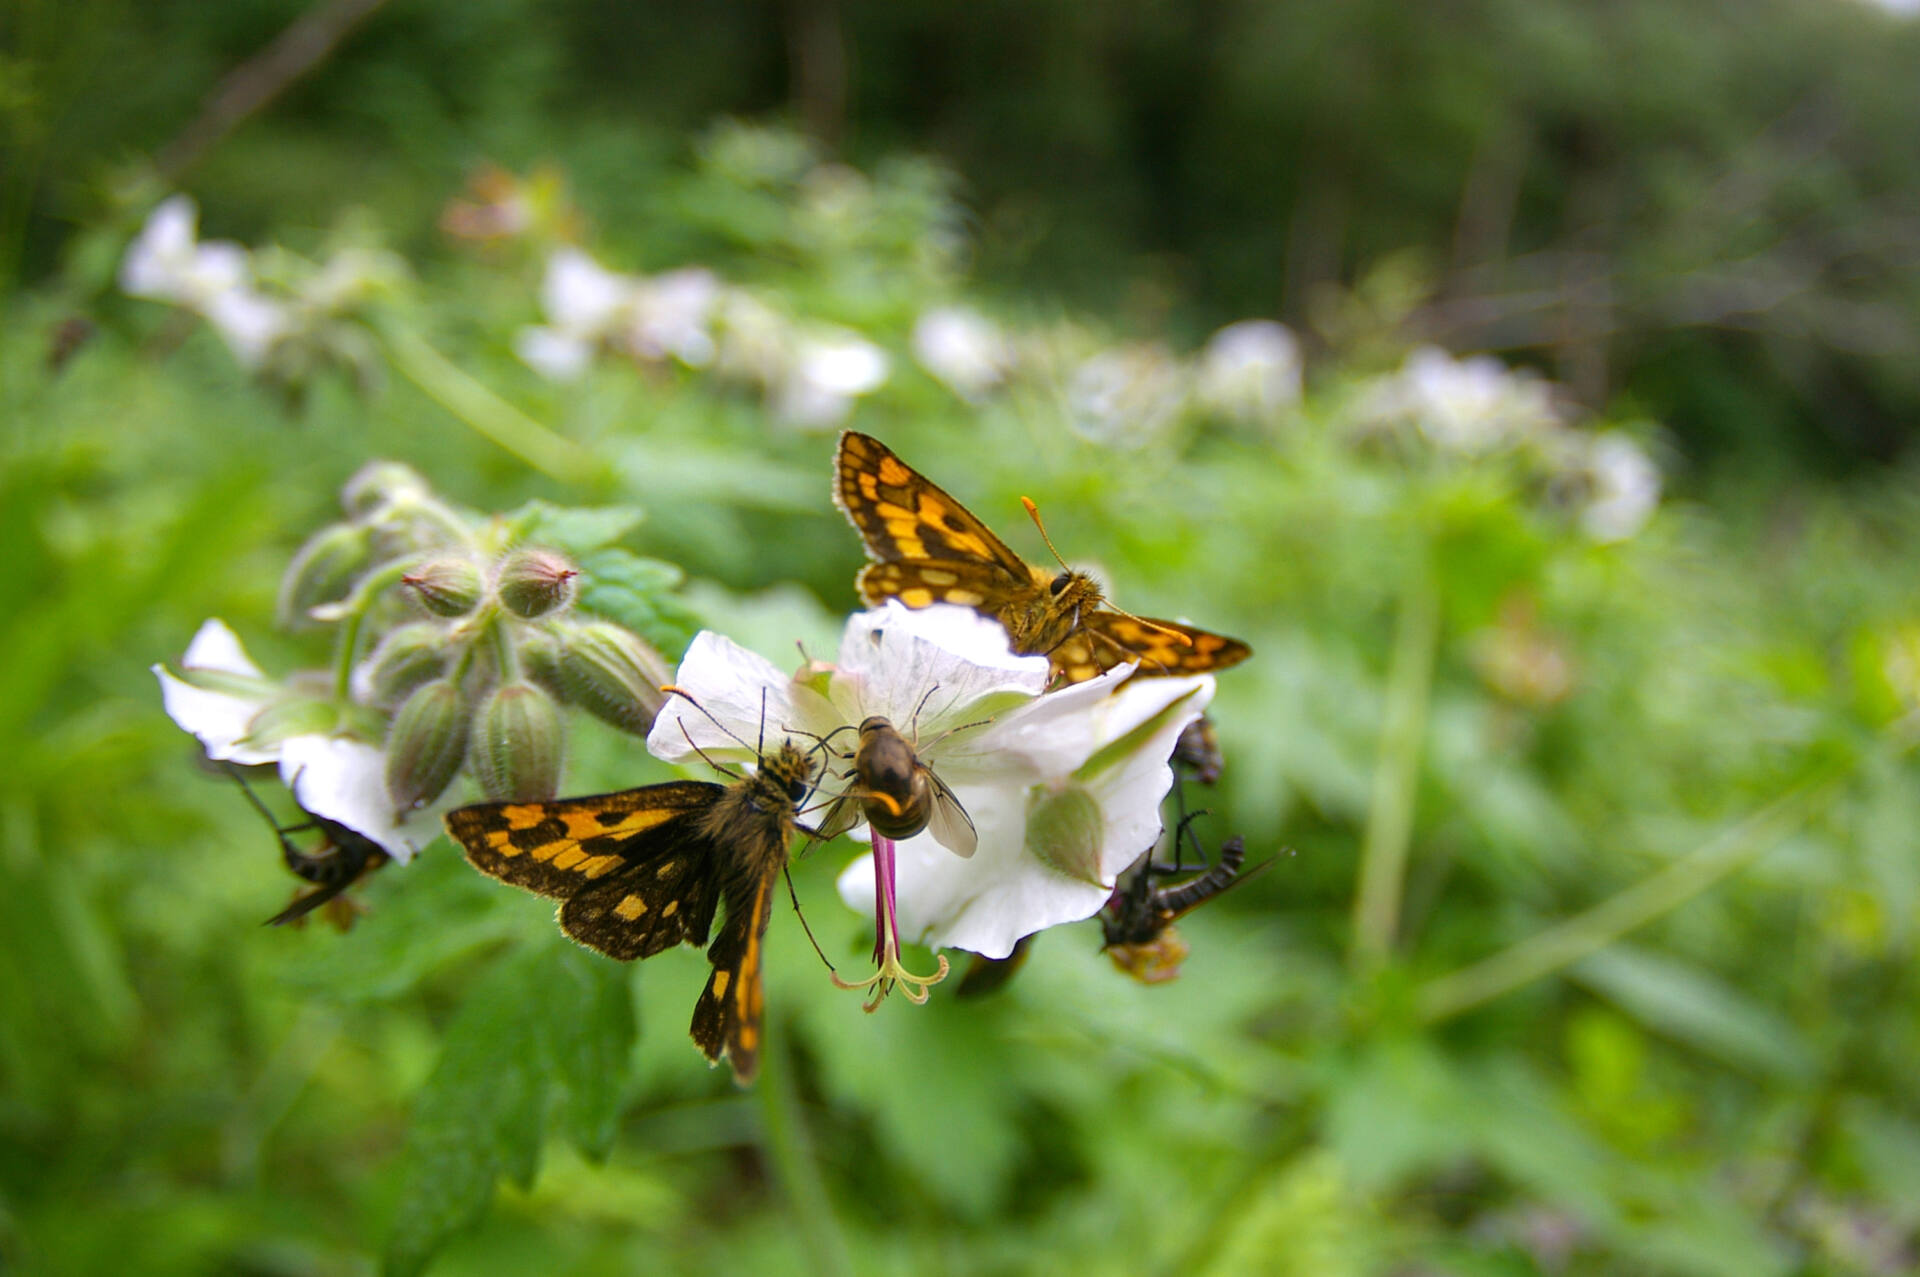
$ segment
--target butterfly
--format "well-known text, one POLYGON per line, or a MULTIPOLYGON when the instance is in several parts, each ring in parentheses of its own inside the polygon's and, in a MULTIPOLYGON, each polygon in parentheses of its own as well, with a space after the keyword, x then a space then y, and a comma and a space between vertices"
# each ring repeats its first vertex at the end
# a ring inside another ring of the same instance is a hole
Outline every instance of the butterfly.
MULTIPOLYGON (((1155 863, 1150 850, 1140 863, 1118 886, 1101 915, 1104 938, 1103 948, 1118 969, 1149 985, 1177 979, 1181 963, 1190 951, 1172 924, 1180 917, 1231 888, 1249 880, 1273 863, 1269 859, 1243 875, 1241 871, 1245 857, 1243 840, 1236 835, 1222 842, 1216 863, 1204 872, 1171 887, 1154 887, 1154 877, 1182 873, 1181 867, 1155 863)), ((1188 824, 1201 812, 1183 816, 1174 836, 1175 848, 1189 833, 1188 824)))
POLYGON ((860 724, 850 774, 854 781, 831 805, 818 830, 823 840, 847 831, 864 817, 875 834, 898 841, 910 838, 931 827, 934 838, 959 856, 970 857, 978 846, 974 824, 948 785, 919 758, 915 749, 884 716, 870 716, 860 724))
POLYGON ((1102 607, 1102 588, 1090 575, 1064 568, 1057 573, 1026 563, 959 503, 870 436, 846 430, 837 450, 835 499, 862 537, 872 562, 861 570, 855 585, 871 606, 893 597, 912 609, 943 602, 972 607, 1004 625, 1015 653, 1048 655, 1057 679, 1083 682, 1116 665, 1137 661, 1139 675, 1191 674, 1224 669, 1245 660, 1251 650, 1240 641, 1174 622, 1141 618, 1102 607))
POLYGON ((602 795, 541 802, 486 803, 454 810, 445 816, 446 827, 478 870, 504 882, 562 902, 556 915, 563 931, 579 943, 621 961, 647 958, 681 943, 706 944, 721 902, 726 914, 706 954, 713 969, 693 1013, 690 1035, 711 1063, 727 1057, 737 1082, 748 1085, 756 1075, 764 1009, 761 941, 769 921, 774 884, 785 864, 800 805, 812 787, 813 767, 808 755, 790 741, 761 756, 759 769, 729 785, 679 780, 602 795))
MULTIPOLYGON (((298 824, 282 826, 249 785, 240 771, 229 764, 227 769, 249 801, 273 829, 287 867, 295 875, 314 885, 314 889, 298 895, 288 907, 268 920, 266 925, 283 925, 295 921, 340 896, 347 888, 388 861, 387 853, 376 841, 342 823, 301 810, 308 819, 298 824), (290 835, 318 829, 323 840, 311 850, 296 846, 290 835)), ((350 925, 351 911, 340 926, 350 925)))

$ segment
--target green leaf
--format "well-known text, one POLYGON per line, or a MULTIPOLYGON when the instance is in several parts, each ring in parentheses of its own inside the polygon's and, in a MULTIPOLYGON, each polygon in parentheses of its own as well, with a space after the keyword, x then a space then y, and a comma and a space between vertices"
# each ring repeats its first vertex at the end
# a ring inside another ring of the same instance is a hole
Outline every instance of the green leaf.
POLYGON ((1815 1071, 1815 1058, 1792 1024, 1706 971, 1661 955, 1617 944, 1574 965, 1571 976, 1652 1029, 1741 1068, 1795 1082, 1807 1080, 1815 1071))
POLYGON ((559 507, 536 499, 504 517, 519 541, 551 547, 579 557, 619 540, 645 519, 644 511, 635 506, 559 507))
POLYGON ((612 547, 582 557, 583 583, 581 607, 634 631, 670 658, 678 658, 701 627, 701 618, 672 591, 685 579, 682 570, 671 563, 643 557, 612 547))
POLYGON ((533 1179, 550 1114, 589 1155, 602 1154, 611 1141, 635 1026, 624 969, 556 940, 508 956, 476 983, 446 1032, 441 1058, 418 1098, 404 1156, 399 1211, 384 1255, 383 1270, 394 1277, 417 1275, 449 1239, 483 1217, 497 1179, 503 1174, 525 1188, 533 1179))

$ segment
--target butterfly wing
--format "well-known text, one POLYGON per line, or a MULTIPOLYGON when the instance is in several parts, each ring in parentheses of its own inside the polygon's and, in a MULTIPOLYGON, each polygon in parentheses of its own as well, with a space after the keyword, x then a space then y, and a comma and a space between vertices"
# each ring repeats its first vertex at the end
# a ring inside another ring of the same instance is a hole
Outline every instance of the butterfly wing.
POLYGON ((474 866, 488 875, 543 896, 561 899, 560 925, 575 940, 622 961, 646 957, 680 943, 704 943, 711 929, 719 892, 711 844, 698 834, 696 816, 712 807, 727 790, 705 782, 678 781, 608 794, 549 802, 481 804, 449 812, 445 823, 474 866))
POLYGON ((769 860, 769 869, 728 896, 726 918, 706 955, 713 968, 692 1016, 691 1037, 711 1063, 727 1057, 736 1081, 745 1086, 756 1076, 764 1007, 762 938, 768 923, 778 860, 769 860))
POLYGON ((1031 577, 1027 564, 950 495, 905 464, 881 442, 857 431, 843 432, 836 460, 836 501, 860 533, 870 555, 877 563, 924 563, 948 570, 963 563, 987 567, 1001 589, 1029 584, 1031 577))
POLYGON ((1051 654, 1055 671, 1069 682, 1085 681, 1114 666, 1138 660, 1137 677, 1169 676, 1215 672, 1238 664, 1250 655, 1250 647, 1237 640, 1174 621, 1131 617, 1114 611, 1098 610, 1082 615, 1082 628, 1051 654))

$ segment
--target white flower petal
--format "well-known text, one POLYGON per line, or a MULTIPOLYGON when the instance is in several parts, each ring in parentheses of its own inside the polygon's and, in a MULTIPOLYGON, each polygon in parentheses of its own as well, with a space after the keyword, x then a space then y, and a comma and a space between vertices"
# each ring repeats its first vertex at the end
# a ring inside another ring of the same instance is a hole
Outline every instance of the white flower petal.
POLYGON ((217 618, 211 618, 204 622, 184 653, 182 664, 183 668, 208 670, 264 679, 264 674, 251 660, 233 631, 217 618))
POLYGON ((924 368, 962 398, 972 402, 1000 384, 1014 358, 1009 341, 997 327, 976 312, 958 307, 941 307, 921 314, 910 337, 915 358, 924 368))
POLYGON ((628 277, 608 271, 579 249, 569 247, 557 250, 550 256, 542 291, 543 306, 550 319, 563 331, 590 339, 603 335, 614 322, 618 313, 633 297, 635 282, 628 277))
POLYGON ((849 722, 856 725, 870 715, 886 716, 900 732, 924 738, 977 719, 988 710, 974 711, 981 703, 1036 697, 1044 690, 1051 672, 1045 656, 1022 656, 1011 652, 1003 626, 969 608, 941 605, 915 610, 891 600, 883 607, 854 615, 846 626, 828 696, 849 722))
POLYGON ((182 667, 260 680, 261 690, 257 697, 205 689, 188 684, 158 664, 151 667, 161 684, 164 710, 177 724, 200 740, 210 758, 250 765, 271 762, 279 757, 279 749, 243 744, 255 717, 269 703, 271 687, 230 629, 217 619, 210 619, 203 624, 183 656, 182 667))
POLYGON ((514 350, 520 359, 549 380, 567 382, 578 380, 590 366, 594 348, 588 341, 553 328, 530 326, 521 329, 514 337, 514 350))
POLYGON ((770 749, 789 733, 823 736, 842 723, 825 696, 795 683, 764 658, 711 631, 701 631, 691 645, 675 677, 675 684, 699 703, 696 707, 683 696, 669 697, 655 721, 646 744, 651 753, 668 762, 685 763, 704 755, 718 761, 755 762, 755 747, 763 740, 770 749))
POLYGON ((338 822, 377 842, 394 859, 403 864, 441 834, 440 813, 454 805, 449 797, 402 816, 396 813, 386 788, 384 753, 373 745, 339 736, 306 735, 288 738, 281 747, 280 774, 298 805, 310 814, 338 822))
MULTIPOLYGON (((956 947, 994 957, 1006 957, 1020 938, 1043 928, 1089 917, 1106 904, 1111 888, 1066 876, 1030 854, 1025 847, 1027 793, 1022 788, 968 786, 955 792, 973 819, 980 836, 978 849, 972 859, 957 858, 926 833, 896 845, 896 905, 901 937, 934 947, 956 947)), ((848 905, 868 915, 873 912, 872 856, 857 859, 838 879, 839 891, 848 905)))

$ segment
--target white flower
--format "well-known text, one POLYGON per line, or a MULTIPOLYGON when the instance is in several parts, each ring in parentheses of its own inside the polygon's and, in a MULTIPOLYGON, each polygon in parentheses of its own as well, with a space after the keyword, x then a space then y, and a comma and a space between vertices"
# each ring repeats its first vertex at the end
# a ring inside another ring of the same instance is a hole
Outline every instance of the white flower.
POLYGON ((942 774, 994 774, 1017 761, 975 760, 974 732, 948 734, 954 729, 978 725, 1038 697, 1051 675, 1046 657, 1013 655, 1000 624, 964 608, 940 606, 915 611, 893 604, 853 616, 845 628, 838 661, 822 690, 788 677, 767 660, 720 635, 703 631, 689 648, 674 681, 691 698, 670 699, 659 713, 648 739, 648 750, 668 761, 685 764, 702 755, 719 762, 752 763, 758 750, 797 735, 805 745, 857 726, 872 715, 888 718, 902 734, 921 743, 921 760, 942 774))
POLYGON ((923 312, 910 335, 913 352, 920 365, 965 401, 975 402, 1002 383, 1014 359, 1012 346, 999 328, 973 310, 959 307, 940 307, 923 312))
POLYGON ((280 748, 253 744, 246 738, 256 716, 274 700, 279 690, 248 657, 238 639, 222 620, 210 619, 203 624, 183 655, 182 668, 190 674, 226 676, 202 680, 220 685, 216 687, 198 686, 172 674, 161 664, 150 667, 160 681, 165 712, 180 726, 198 738, 210 759, 248 765, 277 762, 280 748))
POLYGON ((197 211, 190 197, 178 194, 157 207, 122 259, 120 285, 130 295, 171 302, 207 317, 242 364, 257 368, 271 346, 293 325, 288 307, 259 293, 254 286, 251 254, 240 245, 221 241, 197 243, 197 211))
POLYGON ((824 428, 840 424, 851 412, 854 398, 870 393, 885 383, 889 374, 889 358, 880 348, 847 330, 820 328, 795 339, 785 367, 769 389, 772 409, 781 421, 803 428, 824 428))
POLYGON ((634 300, 630 339, 635 353, 644 358, 658 359, 670 356, 690 367, 704 367, 714 359, 715 343, 709 327, 722 288, 718 277, 704 268, 688 267, 641 281, 634 300))
POLYGON ((1470 455, 1489 452, 1532 435, 1538 435, 1558 424, 1549 386, 1530 374, 1513 371, 1489 355, 1456 360, 1438 347, 1426 346, 1411 352, 1399 373, 1378 383, 1362 403, 1362 417, 1411 422, 1436 448, 1470 455))
POLYGON ((690 267, 650 278, 609 272, 578 248, 564 247, 551 254, 542 288, 542 303, 550 324, 523 328, 515 339, 516 354, 538 371, 554 380, 574 380, 586 370, 596 349, 604 346, 639 360, 656 361, 671 357, 692 368, 710 364, 716 351, 710 323, 722 290, 719 279, 704 268, 690 267))
MULTIPOLYGON (((703 752, 717 761, 749 762, 765 731, 766 748, 784 737, 825 737, 873 715, 888 717, 958 797, 978 831, 977 851, 963 860, 927 832, 898 844, 897 918, 909 939, 1004 957, 1019 938, 1044 927, 1089 917, 1106 904, 1116 876, 1154 841, 1160 830, 1159 805, 1172 782, 1168 759, 1178 733, 1204 709, 1214 690, 1212 677, 1128 679, 1132 666, 1047 694, 1048 661, 1010 652, 1003 628, 968 609, 939 606, 914 611, 891 604, 851 618, 826 692, 787 678, 769 662, 710 632, 697 637, 675 680, 701 708, 676 700, 663 709, 648 740, 649 750, 668 761, 687 762, 703 752)), ((874 866, 865 856, 840 877, 842 897, 862 912, 873 910, 874 866)))
POLYGON ((205 298, 251 284, 251 264, 245 248, 229 242, 197 243, 197 208, 189 196, 175 195, 157 206, 123 258, 120 271, 120 287, 130 295, 196 306, 205 298))
POLYGON ((1300 399, 1302 391, 1302 368, 1297 339, 1285 325, 1269 320, 1246 320, 1224 327, 1214 334, 1201 353, 1195 387, 1196 398, 1208 408, 1246 422, 1268 421, 1300 399))
MULTIPOLYGON (((925 834, 898 844, 898 923, 902 935, 933 947, 959 947, 993 957, 1006 957, 1020 938, 1047 927, 1091 917, 1109 900, 1117 876, 1155 842, 1161 832, 1160 805, 1172 783, 1169 757, 1180 732, 1202 712, 1214 693, 1212 676, 1138 679, 1113 688, 1120 671, 1050 694, 1005 717, 967 742, 971 753, 984 764, 1000 755, 1001 775, 991 780, 976 776, 955 759, 940 768, 975 822, 980 848, 969 861, 948 856, 925 834)), ((867 907, 868 866, 857 861, 838 880, 843 898, 855 908, 867 907)))
POLYGON ((1138 448, 1152 441, 1169 427, 1183 407, 1187 392, 1187 374, 1166 348, 1156 343, 1141 343, 1102 352, 1080 363, 1069 378, 1066 391, 1070 426, 1085 439, 1124 449, 1138 448))
POLYGON ((181 678, 160 665, 151 667, 160 681, 164 707, 170 718, 199 739, 211 759, 245 765, 275 763, 299 806, 310 814, 336 821, 377 842, 394 860, 404 863, 440 834, 439 816, 446 804, 397 815, 386 793, 384 754, 375 746, 334 733, 306 732, 271 741, 252 738, 260 713, 283 698, 283 688, 270 680, 252 662, 231 630, 215 618, 204 623, 184 654, 181 678))
POLYGON ((1640 531, 1657 507, 1662 486, 1659 468, 1632 438, 1614 430, 1593 437, 1588 447, 1585 469, 1591 491, 1580 514, 1581 529, 1593 540, 1606 544, 1630 539, 1640 531))

